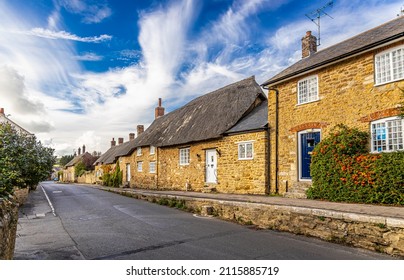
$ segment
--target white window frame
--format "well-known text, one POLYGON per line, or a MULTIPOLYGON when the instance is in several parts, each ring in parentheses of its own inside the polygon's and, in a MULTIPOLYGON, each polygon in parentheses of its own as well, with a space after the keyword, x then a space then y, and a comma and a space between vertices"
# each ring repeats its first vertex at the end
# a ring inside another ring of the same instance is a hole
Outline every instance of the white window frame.
POLYGON ((151 145, 150 145, 150 155, 154 155, 155 153, 155 146, 151 145))
POLYGON ((253 160, 254 158, 254 141, 244 141, 242 142, 238 142, 238 160, 253 160), (251 154, 249 157, 247 154, 247 146, 250 145, 251 145, 251 154), (244 147, 244 152, 240 152, 240 148, 241 148, 244 147))
POLYGON ((142 161, 138 161, 137 164, 137 172, 143 172, 143 162, 142 161))
POLYGON ((404 151, 404 119, 397 117, 386 118, 377 120, 370 123, 371 145, 371 152, 375 153, 400 151, 404 151), (393 121, 398 123, 398 127, 390 127, 388 126, 393 124, 393 121), (389 132, 389 128, 393 130, 389 132), (396 128, 398 131, 393 131, 396 128), (381 143, 375 143, 379 141, 381 143), (376 132, 377 129, 379 133, 376 132), (383 134, 380 134, 381 131, 383 134), (385 130, 384 133, 382 131, 385 130))
POLYGON ((149 173, 156 173, 156 161, 151 161, 149 164, 149 173), (154 166, 153 168, 151 167, 154 166))
POLYGON ((298 81, 297 84, 297 104, 300 105, 309 103, 314 102, 319 100, 319 82, 318 75, 313 75, 308 77, 307 77, 298 81), (302 83, 306 83, 306 91, 307 96, 305 100, 302 100, 301 95, 303 94, 301 91, 301 85, 302 83), (314 78, 316 82, 316 83, 315 87, 310 87, 310 83, 314 78), (310 89, 315 89, 315 94, 311 93, 310 89))
POLYGON ((137 154, 135 155, 140 156, 142 155, 142 149, 143 148, 139 147, 137 149, 137 154))
POLYGON ((189 165, 190 163, 190 147, 186 147, 188 148, 183 148, 179 149, 179 164, 184 166, 185 165, 189 165))
POLYGON ((404 45, 392 48, 375 55, 374 62, 374 70, 375 68, 374 77, 376 86, 385 84, 397 81, 404 79, 404 45), (394 60, 393 55, 399 53, 401 59, 397 61, 394 60), (393 66, 397 66, 396 68, 393 66))

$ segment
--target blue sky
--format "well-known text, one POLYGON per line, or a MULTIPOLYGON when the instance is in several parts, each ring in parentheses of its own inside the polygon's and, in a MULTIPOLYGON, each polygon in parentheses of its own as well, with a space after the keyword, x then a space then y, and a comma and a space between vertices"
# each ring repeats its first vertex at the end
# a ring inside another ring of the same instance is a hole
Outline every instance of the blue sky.
MULTIPOLYGON (((304 15, 327 4, 328 0, 303 1, 273 0, 168 0, 164 1, 124 0, 0 0, 0 105, 12 119, 32 132, 44 143, 55 148, 58 155, 69 154, 85 143, 88 150, 106 151, 112 138, 124 137, 127 142, 129 132, 135 132, 137 124, 149 125, 153 120, 158 98, 161 97, 168 113, 196 97, 255 74, 257 82, 261 83, 301 58, 300 40, 307 30, 312 30, 316 36, 317 27, 304 15)), ((381 1, 335 0, 334 5, 326 10, 333 18, 323 17, 320 50, 383 23, 396 17, 404 3, 400 0, 381 1)))

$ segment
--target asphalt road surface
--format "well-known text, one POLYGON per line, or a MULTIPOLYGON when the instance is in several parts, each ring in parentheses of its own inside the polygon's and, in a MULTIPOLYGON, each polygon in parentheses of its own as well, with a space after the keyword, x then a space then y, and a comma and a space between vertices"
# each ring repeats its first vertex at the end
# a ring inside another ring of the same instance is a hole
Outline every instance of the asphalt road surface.
POLYGON ((20 209, 19 222, 14 259, 45 259, 62 260, 66 259, 149 260, 158 259, 181 260, 191 260, 196 259, 209 260, 224 259, 229 260, 244 259, 248 260, 259 259, 284 260, 316 260, 393 259, 386 255, 326 242, 312 238, 268 230, 257 230, 215 218, 202 217, 175 209, 79 185, 56 184, 52 182, 45 182, 29 195, 27 202, 20 209))

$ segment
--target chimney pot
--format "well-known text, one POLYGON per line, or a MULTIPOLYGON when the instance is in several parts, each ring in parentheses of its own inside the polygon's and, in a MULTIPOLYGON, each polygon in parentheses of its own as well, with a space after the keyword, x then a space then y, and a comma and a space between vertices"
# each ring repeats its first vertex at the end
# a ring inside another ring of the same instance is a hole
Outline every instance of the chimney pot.
POLYGON ((317 52, 317 38, 311 34, 311 31, 307 31, 305 36, 302 39, 302 58, 304 58, 309 56, 312 54, 317 52))
POLYGON ((144 131, 144 125, 137 125, 137 134, 138 138, 140 134, 141 135, 144 131))
POLYGON ((124 138, 118 138, 118 142, 119 146, 121 144, 123 144, 124 140, 124 138))
POLYGON ((81 155, 81 148, 79 146, 78 151, 78 155, 81 155))
POLYGON ((116 140, 115 142, 114 138, 112 138, 111 144, 111 148, 112 147, 116 145, 116 140))
POLYGON ((86 148, 84 144, 82 148, 82 152, 84 155, 85 151, 85 147, 86 148))
POLYGON ((5 114, 4 109, 5 108, 0 108, 0 114, 4 114, 3 115, 5 114))
POLYGON ((160 97, 158 100, 158 107, 155 108, 155 119, 164 115, 165 108, 163 107, 162 106, 162 100, 160 97))
POLYGON ((129 140, 134 140, 135 138, 135 133, 129 133, 129 140))

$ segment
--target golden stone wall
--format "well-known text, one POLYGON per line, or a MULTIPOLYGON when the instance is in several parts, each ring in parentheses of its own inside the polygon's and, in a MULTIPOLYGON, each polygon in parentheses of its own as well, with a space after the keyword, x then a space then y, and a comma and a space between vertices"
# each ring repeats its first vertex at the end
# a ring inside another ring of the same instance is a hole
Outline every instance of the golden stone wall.
POLYGON ((186 146, 179 146, 159 149, 159 153, 158 170, 159 174, 158 181, 158 188, 168 190, 185 190, 200 191, 204 191, 210 188, 214 188, 219 192, 225 193, 256 194, 265 194, 267 186, 267 131, 258 132, 226 136, 217 140, 201 142, 186 146), (217 184, 205 183, 205 171, 206 149, 217 149, 217 184), (238 160, 238 143, 243 141, 254 141, 254 159, 250 160, 238 160), (190 147, 190 165, 179 165, 179 148, 190 147))
MULTIPOLYGON (((385 48, 369 52, 293 79, 275 86, 279 91, 279 193, 285 193, 287 188, 290 189, 298 185, 298 132, 306 129, 315 128, 321 129, 321 138, 326 137, 332 127, 341 123, 370 132, 370 125, 369 120, 377 116, 381 118, 389 116, 395 111, 402 99, 402 91, 398 88, 404 88, 404 81, 394 82, 378 86, 374 85, 374 55, 388 48, 385 48), (318 75, 319 91, 319 101, 297 105, 297 82, 302 79, 314 75, 318 75)), ((270 178, 271 192, 275 192, 275 136, 270 141, 271 153, 270 166, 270 178)), ((269 124, 271 135, 275 135, 275 95, 272 90, 269 94, 269 124)), ((398 44, 404 44, 403 40, 398 44)))

